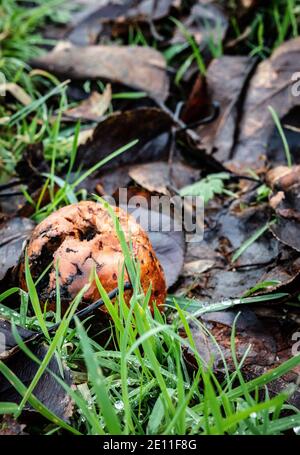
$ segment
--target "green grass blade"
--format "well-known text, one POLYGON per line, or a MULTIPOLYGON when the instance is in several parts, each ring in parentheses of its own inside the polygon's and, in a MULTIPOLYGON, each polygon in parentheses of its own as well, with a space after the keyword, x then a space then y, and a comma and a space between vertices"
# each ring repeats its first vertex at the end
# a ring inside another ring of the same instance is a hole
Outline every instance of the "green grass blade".
POLYGON ((80 340, 90 380, 92 382, 99 407, 103 415, 107 427, 111 435, 120 435, 122 432, 119 420, 116 414, 110 398, 107 393, 105 384, 101 369, 97 363, 95 355, 93 351, 88 336, 77 318, 76 325, 80 340))

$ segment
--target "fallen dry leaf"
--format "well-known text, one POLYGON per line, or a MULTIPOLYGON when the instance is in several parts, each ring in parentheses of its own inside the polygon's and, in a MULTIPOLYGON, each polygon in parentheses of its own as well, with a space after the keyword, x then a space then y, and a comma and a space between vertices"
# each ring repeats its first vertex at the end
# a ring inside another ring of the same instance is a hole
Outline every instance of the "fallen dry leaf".
POLYGON ((24 150, 21 158, 18 162, 16 166, 16 170, 20 179, 28 184, 31 190, 35 190, 43 183, 43 179, 42 174, 49 173, 50 171, 50 167, 49 162, 46 161, 44 154, 44 148, 43 144, 39 142, 28 146, 24 150))
POLYGON ((4 415, 0 420, 0 436, 14 436, 25 435, 24 428, 25 430, 26 425, 20 423, 16 420, 10 415, 4 415))
POLYGON ((282 242, 299 252, 300 252, 300 241, 299 237, 300 219, 300 206, 299 202, 300 188, 300 184, 294 184, 284 192, 276 193, 280 195, 280 197, 278 201, 274 205, 274 196, 271 200, 271 204, 273 198, 273 207, 277 216, 277 222, 270 227, 275 236, 277 238, 282 242))
POLYGON ((128 31, 129 27, 133 25, 139 25, 153 21, 161 20, 169 14, 172 6, 179 6, 179 0, 167 0, 154 2, 147 0, 125 0, 121 2, 117 2, 110 0, 93 4, 88 8, 74 18, 71 32, 68 35, 68 39, 73 43, 79 45, 95 44, 100 41, 102 35, 107 36, 108 32, 115 37, 120 33, 120 28, 124 33, 124 30, 128 31))
POLYGON ((69 119, 78 120, 99 121, 102 116, 106 113, 111 103, 111 99, 112 95, 111 88, 110 84, 108 84, 102 94, 94 91, 88 98, 80 103, 76 106, 63 112, 63 117, 69 119))
POLYGON ((209 116, 211 107, 211 101, 208 92, 206 80, 204 76, 199 75, 196 80, 193 86, 190 94, 182 112, 181 118, 187 125, 199 121, 199 119, 209 116))
MULTIPOLYGON (((68 422, 73 412, 73 404, 71 399, 62 386, 57 381, 51 373, 61 377, 67 386, 72 386, 72 377, 69 369, 63 364, 63 376, 62 378, 60 366, 54 356, 53 356, 48 365, 48 370, 44 372, 39 381, 34 389, 33 394, 38 400, 58 417, 68 422)), ((21 351, 19 351, 5 361, 6 366, 16 375, 21 382, 27 386, 31 383, 38 369, 39 365, 29 358, 21 351)), ((9 402, 20 403, 21 397, 7 379, 0 373, 0 402, 9 402)), ((47 346, 41 344, 37 345, 32 344, 30 347, 32 353, 42 362, 48 350, 47 346)), ((24 410, 32 413, 36 412, 29 404, 25 404, 24 410)))
POLYGON ((280 190, 284 191, 290 189, 294 185, 300 183, 300 165, 296 165, 291 167, 285 166, 279 166, 272 169, 267 172, 265 178, 268 185, 273 189, 280 190))
MULTIPOLYGON (((190 324, 192 334, 198 352, 205 364, 213 364, 214 369, 217 373, 225 374, 224 358, 229 371, 235 371, 231 347, 231 333, 234 321, 236 320, 235 351, 239 362, 248 350, 248 355, 244 358, 242 370, 245 379, 250 380, 263 374, 292 357, 292 334, 297 326, 283 318, 282 321, 258 317, 252 310, 244 308, 238 317, 238 311, 231 311, 213 312, 205 314, 200 318, 201 323, 208 329, 211 335, 209 335, 202 329, 200 324, 195 321, 190 324)), ((267 387, 272 397, 287 389, 290 384, 296 386, 300 368, 296 367, 293 371, 281 378, 273 380, 267 387)), ((300 390, 299 385, 290 397, 287 401, 300 409, 300 390)), ((187 349, 184 354, 187 361, 192 367, 196 367, 197 363, 191 350, 187 349)))
MULTIPOLYGON (((239 361, 243 357, 250 343, 252 348, 245 360, 244 365, 259 364, 262 366, 272 365, 275 361, 276 355, 276 343, 272 336, 266 332, 262 322, 257 318, 254 312, 248 309, 244 309, 237 321, 236 330, 237 328, 236 350, 239 361)), ((226 360, 232 369, 234 367, 231 355, 230 335, 234 320, 238 313, 237 311, 227 311, 220 312, 212 312, 202 315, 201 319, 216 338, 217 342, 221 348, 226 360)), ((219 369, 224 368, 221 354, 213 340, 208 336, 205 343, 201 342, 201 339, 204 335, 196 324, 192 324, 194 337, 199 352, 201 356, 207 364, 214 357, 214 368, 219 369)))
POLYGON ((231 157, 248 165, 256 165, 261 157, 266 155, 268 144, 271 134, 274 129, 274 122, 267 106, 272 106, 280 118, 284 117, 293 108, 300 105, 300 98, 292 95, 292 87, 294 83, 293 75, 297 70, 297 62, 300 56, 300 37, 283 43, 272 55, 270 58, 260 63, 250 83, 242 110, 242 114, 239 126, 236 144, 231 157))
POLYGON ((213 60, 208 69, 207 74, 207 85, 208 95, 211 100, 218 103, 220 112, 218 118, 213 122, 207 125, 201 126, 197 130, 201 138, 203 143, 207 148, 208 152, 213 153, 215 158, 222 162, 231 159, 235 138, 235 134, 239 127, 239 108, 241 101, 243 90, 253 69, 254 62, 250 57, 238 56, 224 56, 220 58, 213 60))
POLYGON ((17 265, 19 259, 22 253, 25 242, 30 235, 35 225, 35 224, 31 219, 14 217, 1 225, 0 230, 0 281, 4 279, 8 271, 17 265))
POLYGON ((159 260, 165 275, 167 286, 169 288, 175 284, 182 270, 184 258, 185 246, 185 242, 184 233, 179 224, 172 217, 169 213, 160 212, 153 207, 145 208, 147 207, 139 206, 139 207, 127 205, 126 207, 128 211, 137 221, 147 233, 156 255, 159 260), (178 226, 175 228, 169 228, 173 226, 178 226))
MULTIPOLYGON (((20 348, 12 331, 12 326, 9 320, 0 318, 0 333, 2 337, 1 340, 5 339, 5 346, 0 345, 0 360, 5 360, 9 358, 21 349, 20 348)), ((20 337, 25 343, 31 340, 36 336, 36 332, 26 329, 20 326, 16 326, 16 329, 20 337)))
POLYGON ((210 269, 215 265, 215 261, 204 258, 205 259, 190 260, 192 261, 185 262, 183 267, 182 274, 183 276, 190 277, 197 277, 199 276, 210 269))
POLYGON ((200 171, 181 162, 171 164, 161 161, 160 162, 156 162, 144 164, 139 164, 131 167, 129 171, 129 176, 139 185, 149 191, 158 193, 170 196, 170 187, 178 189, 193 183, 200 179, 200 171))
POLYGON ((5 84, 0 84, 0 91, 1 95, 4 92, 8 92, 18 101, 25 106, 31 104, 33 100, 32 99, 26 92, 22 87, 15 83, 9 82, 5 84))
POLYGON ((133 140, 137 139, 140 141, 127 152, 118 156, 111 162, 101 168, 101 171, 127 164, 133 164, 137 162, 160 159, 162 154, 161 145, 156 149, 151 145, 151 141, 164 133, 169 133, 173 122, 168 114, 157 108, 150 108, 146 107, 129 111, 117 112, 109 116, 101 122, 97 126, 92 137, 84 144, 78 148, 75 165, 81 165, 85 168, 88 168, 100 161, 103 158, 133 140), (150 146, 148 148, 144 148, 148 142, 150 146))
POLYGON ((33 66, 49 71, 57 75, 74 80, 78 80, 93 79, 91 80, 103 79, 113 82, 122 84, 147 93, 151 97, 163 101, 167 98, 169 90, 169 82, 166 70, 166 63, 162 55, 154 49, 146 47, 130 46, 103 46, 99 45, 82 47, 70 46, 65 46, 61 49, 55 49, 44 56, 36 59, 32 62, 33 66))
POLYGON ((268 171, 266 175, 266 183, 274 190, 270 197, 269 204, 276 214, 276 223, 271 226, 271 230, 277 239, 281 242, 299 252, 300 250, 300 244, 298 232, 300 227, 300 206, 299 202, 300 192, 300 165, 295 165, 291 167, 285 166, 278 166, 268 171))
POLYGON ((272 236, 271 232, 267 232, 250 245, 235 263, 231 263, 232 254, 261 227, 270 219, 272 213, 266 204, 256 207, 250 207, 240 210, 238 202, 233 202, 227 210, 223 210, 206 218, 208 225, 204 232, 204 240, 198 244, 188 244, 185 259, 185 263, 191 272, 188 277, 183 268, 183 279, 177 292, 181 292, 187 289, 192 289, 198 300, 203 301, 216 302, 231 298, 239 298, 248 290, 257 284, 265 281, 276 280, 281 284, 271 286, 266 290, 260 290, 260 293, 268 293, 276 291, 294 292, 300 272, 300 261, 298 255, 288 248, 283 246, 272 236), (199 272, 190 264, 199 264, 199 272))
MULTIPOLYGON (((216 2, 206 3, 208 2, 197 2, 192 8, 189 16, 182 24, 189 34, 193 36, 196 42, 201 46, 201 51, 207 45, 209 41, 213 41, 215 45, 223 41, 228 27, 228 18, 226 13, 221 5, 216 4, 216 2)), ((185 38, 183 35, 181 30, 177 30, 172 40, 172 43, 185 42, 185 38)))

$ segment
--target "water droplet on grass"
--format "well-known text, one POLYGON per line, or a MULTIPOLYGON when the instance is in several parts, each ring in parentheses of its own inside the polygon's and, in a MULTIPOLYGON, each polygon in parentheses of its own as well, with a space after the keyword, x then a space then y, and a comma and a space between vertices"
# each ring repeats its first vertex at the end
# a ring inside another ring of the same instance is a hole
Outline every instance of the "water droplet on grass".
POLYGON ((124 409, 124 405, 123 401, 119 400, 120 401, 116 401, 114 405, 117 410, 122 410, 124 409))
POLYGON ((296 427, 293 428, 293 429, 295 433, 295 434, 300 435, 300 426, 296 427))

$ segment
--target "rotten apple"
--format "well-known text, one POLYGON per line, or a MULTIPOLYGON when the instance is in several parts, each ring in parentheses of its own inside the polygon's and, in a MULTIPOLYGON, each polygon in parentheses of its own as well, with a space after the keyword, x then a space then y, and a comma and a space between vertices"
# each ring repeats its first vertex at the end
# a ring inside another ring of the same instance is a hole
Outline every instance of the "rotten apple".
MULTIPOLYGON (((48 309, 54 309, 56 300, 56 276, 58 276, 62 307, 64 311, 78 293, 88 281, 94 269, 106 291, 110 292, 118 286, 118 277, 124 263, 124 257, 120 242, 115 228, 114 221, 102 204, 90 201, 83 201, 79 203, 66 206, 53 213, 39 224, 34 230, 27 246, 27 252, 31 273, 34 280, 38 279, 46 268, 51 264, 48 271, 40 280, 37 286, 41 304, 48 303, 48 309)), ((113 207, 125 235, 126 241, 131 243, 134 257, 140 265, 140 275, 141 285, 145 293, 151 288, 150 305, 155 301, 157 306, 162 308, 166 295, 166 284, 163 270, 158 260, 147 235, 134 218, 118 207, 113 207)), ((82 304, 90 304, 99 298, 97 284, 93 281, 84 295, 82 304)), ((25 264, 23 259, 20 268, 20 286, 26 290, 25 264)), ((125 292, 126 300, 130 300, 131 290, 125 292)), ((125 267, 125 281, 129 281, 128 273, 125 267)))

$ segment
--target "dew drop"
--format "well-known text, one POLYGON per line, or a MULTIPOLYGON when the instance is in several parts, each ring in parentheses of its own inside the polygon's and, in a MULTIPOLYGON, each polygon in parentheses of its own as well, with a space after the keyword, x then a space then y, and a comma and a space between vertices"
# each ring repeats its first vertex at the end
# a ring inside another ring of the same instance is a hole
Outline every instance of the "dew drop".
POLYGON ((124 405, 123 401, 119 400, 120 401, 116 401, 114 405, 117 410, 122 410, 124 409, 124 405))

